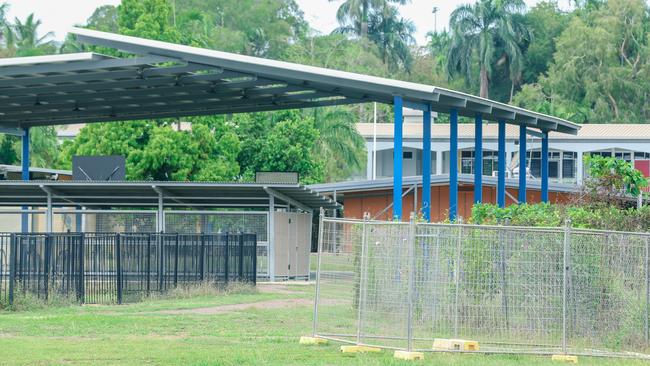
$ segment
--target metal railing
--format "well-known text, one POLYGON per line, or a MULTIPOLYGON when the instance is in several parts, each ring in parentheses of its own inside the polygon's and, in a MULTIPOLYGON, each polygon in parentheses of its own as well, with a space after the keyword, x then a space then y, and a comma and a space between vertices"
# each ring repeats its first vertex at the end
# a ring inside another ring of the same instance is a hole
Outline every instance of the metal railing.
POLYGON ((28 234, 6 233, 0 235, 0 301, 11 304, 17 295, 29 293, 46 300, 53 294, 76 298, 80 303, 119 303, 135 300, 153 293, 162 293, 179 285, 204 282, 227 284, 232 281, 256 283, 257 252, 256 235, 243 233, 199 234, 141 233, 76 233, 28 234))
POLYGON ((650 358, 649 328, 650 298, 650 234, 581 230, 570 228, 545 228, 418 223, 412 219, 410 223, 321 218, 313 335, 349 343, 418 351, 442 351, 432 348, 434 339, 462 339, 480 342, 480 352, 559 354, 650 358))

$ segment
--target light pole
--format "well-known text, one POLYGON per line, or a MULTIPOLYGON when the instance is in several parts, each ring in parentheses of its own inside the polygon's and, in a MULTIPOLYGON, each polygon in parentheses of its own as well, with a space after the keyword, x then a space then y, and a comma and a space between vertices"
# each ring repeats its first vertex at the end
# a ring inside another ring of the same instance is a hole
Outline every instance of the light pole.
POLYGON ((439 10, 440 9, 436 6, 434 6, 432 12, 434 15, 434 33, 437 33, 437 14, 439 10))

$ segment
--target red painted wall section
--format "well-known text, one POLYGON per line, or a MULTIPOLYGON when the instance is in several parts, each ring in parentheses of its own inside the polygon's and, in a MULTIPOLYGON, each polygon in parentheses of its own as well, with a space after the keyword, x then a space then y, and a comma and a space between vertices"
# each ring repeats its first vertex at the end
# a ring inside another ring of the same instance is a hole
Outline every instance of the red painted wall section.
MULTIPOLYGON (((377 215, 392 203, 392 190, 344 193, 344 217, 348 218, 363 219, 363 212, 369 212, 371 216, 379 220, 392 220, 394 210, 388 209, 383 214, 377 215)), ((431 186, 431 217, 433 223, 443 221, 447 218, 449 201, 449 186, 431 186)), ((473 204, 473 185, 459 185, 458 215, 465 221, 470 218, 473 204)), ((403 221, 409 221, 410 212, 414 212, 414 194, 411 190, 403 199, 403 221)), ((549 192, 549 200, 553 203, 567 203, 572 197, 570 193, 549 192)), ((487 203, 496 203, 496 187, 483 187, 483 200, 487 203)), ((528 189, 527 194, 528 203, 539 203, 542 195, 539 190, 528 189)), ((422 192, 418 187, 417 198, 417 210, 421 209, 422 192)), ((507 192, 515 198, 517 194, 517 188, 508 188, 507 192)), ((515 203, 511 197, 506 194, 506 204, 510 205, 515 203)))
MULTIPOLYGON (((641 171, 643 175, 647 178, 650 177, 650 160, 635 160, 634 166, 637 170, 641 171)), ((642 189, 642 190, 646 192, 650 192, 650 187, 646 187, 642 189)))

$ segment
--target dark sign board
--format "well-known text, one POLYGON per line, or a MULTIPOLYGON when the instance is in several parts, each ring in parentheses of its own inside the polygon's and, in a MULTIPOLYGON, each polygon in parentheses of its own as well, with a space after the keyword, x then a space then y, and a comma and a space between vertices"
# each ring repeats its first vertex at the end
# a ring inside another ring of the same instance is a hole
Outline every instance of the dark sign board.
POLYGON ((73 179, 81 181, 125 181, 125 157, 116 155, 114 156, 73 156, 72 162, 73 170, 73 179))

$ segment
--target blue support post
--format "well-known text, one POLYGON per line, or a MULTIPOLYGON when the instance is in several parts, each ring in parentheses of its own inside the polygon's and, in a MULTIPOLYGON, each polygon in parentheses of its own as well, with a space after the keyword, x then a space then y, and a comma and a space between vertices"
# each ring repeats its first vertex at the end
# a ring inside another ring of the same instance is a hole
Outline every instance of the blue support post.
MULTIPOLYGON (((30 139, 29 128, 24 128, 22 138, 22 154, 21 158, 22 172, 22 181, 29 181, 30 179, 29 166, 30 168, 30 139)), ((29 218, 27 213, 23 213, 21 216, 21 231, 26 234, 29 230, 29 218)), ((29 207, 23 206, 23 210, 27 210, 29 207)))
POLYGON ((474 171, 474 203, 482 203, 482 192, 483 162, 482 131, 482 126, 483 122, 481 114, 477 114, 475 118, 475 148, 474 171))
POLYGON ((541 150, 541 202, 548 202, 549 200, 548 194, 549 172, 549 166, 548 157, 549 153, 548 148, 548 131, 542 131, 541 150))
POLYGON ((428 222, 430 221, 431 183, 431 110, 423 111, 423 149, 422 174, 423 178, 422 187, 422 211, 424 219, 428 222))
POLYGON ((519 187, 518 200, 521 205, 526 203, 526 171, 527 165, 526 154, 527 128, 524 124, 520 125, 519 140, 519 187))
POLYGON ((393 218, 397 220, 402 220, 402 173, 403 175, 402 162, 403 156, 402 147, 403 109, 402 111, 403 103, 402 97, 398 96, 394 96, 394 149, 393 172, 393 218))
POLYGON ((497 195, 497 203, 499 207, 505 207, 505 196, 506 187, 505 189, 506 163, 506 124, 504 120, 500 120, 498 123, 498 172, 497 195))
POLYGON ((449 219, 453 222, 457 220, 458 206, 458 111, 455 109, 450 109, 450 165, 449 184, 450 182, 449 191, 450 195, 449 200, 449 219))

